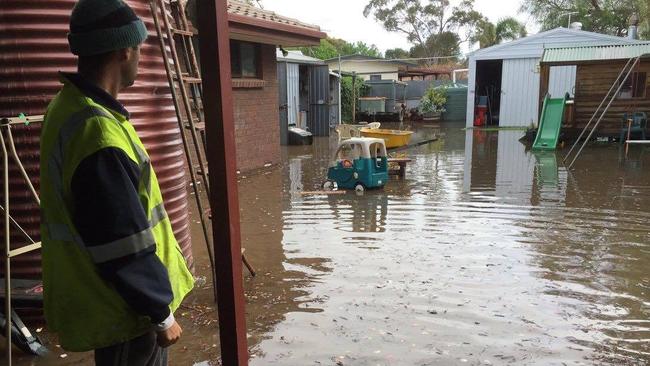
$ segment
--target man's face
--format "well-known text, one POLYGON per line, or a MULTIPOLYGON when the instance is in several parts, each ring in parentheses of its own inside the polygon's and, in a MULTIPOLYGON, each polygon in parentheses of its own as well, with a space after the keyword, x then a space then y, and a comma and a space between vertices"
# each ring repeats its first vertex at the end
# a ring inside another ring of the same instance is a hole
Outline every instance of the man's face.
POLYGON ((135 47, 126 49, 125 56, 123 60, 121 71, 122 75, 122 87, 125 88, 133 85, 136 79, 138 72, 138 66, 140 54, 140 46, 135 47))

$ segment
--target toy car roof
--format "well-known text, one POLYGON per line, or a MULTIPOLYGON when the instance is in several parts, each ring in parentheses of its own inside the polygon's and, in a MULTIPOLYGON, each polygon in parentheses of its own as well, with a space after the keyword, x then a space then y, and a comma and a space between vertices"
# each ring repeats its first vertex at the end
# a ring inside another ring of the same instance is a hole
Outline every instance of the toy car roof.
POLYGON ((346 144, 358 143, 359 144, 364 144, 381 143, 382 145, 386 145, 383 139, 366 137, 354 137, 343 141, 341 141, 339 145, 346 144))

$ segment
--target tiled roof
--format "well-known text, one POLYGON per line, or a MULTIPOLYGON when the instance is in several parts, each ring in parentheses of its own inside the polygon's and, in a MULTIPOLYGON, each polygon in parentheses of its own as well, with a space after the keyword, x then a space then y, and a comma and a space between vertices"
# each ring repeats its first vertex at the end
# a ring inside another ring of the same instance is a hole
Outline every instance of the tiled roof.
POLYGON ((240 15, 264 21, 298 27, 304 28, 316 31, 320 31, 320 27, 315 25, 307 24, 295 19, 279 15, 274 12, 258 8, 252 5, 239 1, 229 0, 227 9, 229 14, 240 15))

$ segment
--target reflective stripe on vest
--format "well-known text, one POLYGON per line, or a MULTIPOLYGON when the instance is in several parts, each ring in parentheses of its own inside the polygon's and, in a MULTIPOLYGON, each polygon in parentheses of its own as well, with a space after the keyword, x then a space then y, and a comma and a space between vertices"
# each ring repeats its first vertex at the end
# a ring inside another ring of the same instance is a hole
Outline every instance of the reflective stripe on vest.
MULTIPOLYGON (((138 233, 104 244, 96 246, 86 246, 80 236, 75 233, 67 224, 46 222, 51 238, 57 240, 74 242, 89 253, 94 263, 101 263, 136 253, 156 244, 152 230, 159 222, 168 216, 162 203, 152 209, 148 228, 138 233)), ((91 117, 104 117, 111 120, 124 130, 123 126, 114 117, 98 107, 90 106, 76 113, 61 127, 58 138, 54 145, 53 151, 48 162, 50 177, 55 188, 54 191, 67 215, 71 218, 63 199, 63 177, 62 170, 64 158, 63 154, 64 148, 91 117)), ((129 138, 129 142, 133 149, 139 161, 139 166, 141 173, 141 180, 144 184, 147 195, 151 195, 151 165, 147 154, 129 138)), ((128 131, 124 131, 126 136, 130 136, 128 131)))
MULTIPOLYGON (((83 249, 89 252, 95 263, 100 263, 138 252, 139 251, 147 248, 155 243, 151 230, 161 221, 168 217, 162 202, 151 210, 151 220, 149 220, 149 228, 139 233, 105 244, 99 246, 83 247, 83 249), (146 243, 150 243, 147 245, 142 245, 146 243)), ((69 226, 65 224, 58 224, 46 223, 50 236, 53 240, 64 241, 72 241, 83 244, 81 238, 70 230, 69 226)))

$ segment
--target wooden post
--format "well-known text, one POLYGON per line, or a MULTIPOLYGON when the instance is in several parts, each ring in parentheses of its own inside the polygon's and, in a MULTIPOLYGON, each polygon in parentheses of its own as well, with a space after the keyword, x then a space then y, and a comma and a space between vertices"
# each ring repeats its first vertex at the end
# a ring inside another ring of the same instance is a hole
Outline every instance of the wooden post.
POLYGON ((212 215, 213 240, 216 269, 219 326, 222 364, 232 366, 248 366, 248 356, 245 317, 245 304, 243 290, 240 226, 236 169, 236 157, 231 77, 227 4, 227 0, 197 0, 197 6, 202 80, 203 102, 206 126, 207 156, 211 191, 210 200, 212 215))
POLYGON ((352 75, 352 123, 355 124, 356 122, 356 72, 353 72, 352 75))
POLYGON ((538 104, 538 111, 537 115, 540 116, 543 104, 544 99, 549 90, 550 68, 549 64, 540 64, 540 86, 538 104))

